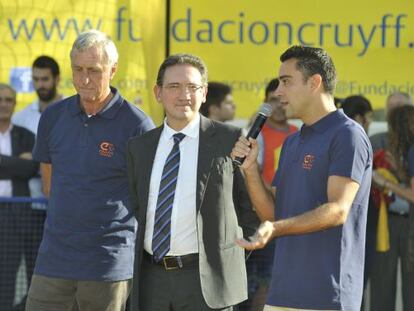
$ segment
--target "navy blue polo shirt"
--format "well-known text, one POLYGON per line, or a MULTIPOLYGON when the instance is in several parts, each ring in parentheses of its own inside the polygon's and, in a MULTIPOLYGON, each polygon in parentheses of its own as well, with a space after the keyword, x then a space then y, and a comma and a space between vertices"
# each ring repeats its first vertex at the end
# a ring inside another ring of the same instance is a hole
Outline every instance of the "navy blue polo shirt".
POLYGON ((284 219, 305 213, 327 202, 327 187, 328 177, 333 175, 347 177, 357 182, 360 186, 345 224, 315 233, 281 237, 277 239, 275 253, 272 280, 267 302, 268 305, 307 309, 359 311, 361 303, 363 289, 365 232, 369 193, 372 169, 372 150, 369 140, 361 126, 347 117, 340 109, 329 114, 311 126, 303 126, 300 131, 288 137, 284 143, 277 172, 272 185, 276 187, 275 219, 284 219))
POLYGON ((142 134, 154 127, 153 121, 139 109, 133 106, 120 96, 116 89, 111 89, 115 96, 102 112, 89 118, 81 108, 78 95, 70 97, 48 107, 41 115, 33 156, 35 160, 52 165, 52 177, 48 211, 43 236, 36 263, 35 273, 45 276, 80 280, 113 281, 131 279, 133 272, 134 248, 136 229, 136 223, 129 203, 128 194, 126 155, 127 140, 131 137, 142 134))

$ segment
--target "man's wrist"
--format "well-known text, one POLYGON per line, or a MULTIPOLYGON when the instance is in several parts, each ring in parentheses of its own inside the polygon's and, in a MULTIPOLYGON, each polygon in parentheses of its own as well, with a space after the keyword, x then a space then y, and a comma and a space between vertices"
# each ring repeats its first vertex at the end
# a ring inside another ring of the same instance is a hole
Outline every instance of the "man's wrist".
POLYGON ((247 167, 241 167, 245 175, 252 175, 259 174, 260 176, 260 172, 259 167, 257 161, 255 162, 253 162, 250 166, 246 168, 247 167))

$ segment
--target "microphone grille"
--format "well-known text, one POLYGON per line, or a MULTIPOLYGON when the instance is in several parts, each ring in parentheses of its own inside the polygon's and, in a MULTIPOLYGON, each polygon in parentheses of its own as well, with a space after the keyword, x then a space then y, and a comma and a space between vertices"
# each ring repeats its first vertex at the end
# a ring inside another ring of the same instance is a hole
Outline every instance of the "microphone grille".
POLYGON ((267 117, 269 117, 272 113, 273 109, 272 105, 271 105, 267 103, 263 103, 260 108, 259 110, 259 114, 261 114, 267 117))

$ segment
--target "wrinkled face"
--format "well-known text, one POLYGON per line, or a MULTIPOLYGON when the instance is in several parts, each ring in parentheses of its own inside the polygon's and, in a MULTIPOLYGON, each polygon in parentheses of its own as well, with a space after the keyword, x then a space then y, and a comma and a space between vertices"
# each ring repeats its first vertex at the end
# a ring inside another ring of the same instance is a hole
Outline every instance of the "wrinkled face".
POLYGON ((57 87, 59 80, 59 76, 54 77, 50 68, 41 68, 34 67, 32 70, 32 76, 33 86, 40 100, 47 102, 52 100, 56 95, 57 91, 57 87))
POLYGON ((74 50, 71 55, 71 62, 73 82, 75 88, 81 99, 81 102, 87 104, 99 104, 103 102, 110 93, 110 82, 114 76, 118 65, 109 65, 103 52, 96 47, 91 47, 83 51, 74 50))
POLYGON ((174 129, 179 130, 183 128, 196 117, 201 105, 206 99, 207 89, 202 80, 201 74, 197 68, 187 64, 179 64, 167 68, 164 74, 162 87, 157 85, 154 88, 154 93, 158 101, 163 105, 166 115, 168 125, 174 129))
POLYGON ((14 93, 9 89, 7 88, 2 88, 4 89, 0 89, 0 121, 8 121, 10 120, 14 110, 16 101, 14 93))
POLYGON ((219 119, 224 122, 227 121, 233 120, 235 116, 235 111, 236 109, 234 101, 232 94, 227 94, 223 101, 221 103, 218 112, 219 119))
POLYGON ((289 59, 281 64, 279 71, 279 86, 275 92, 278 97, 279 95, 281 104, 286 114, 286 118, 302 118, 310 108, 308 104, 309 98, 312 92, 309 78, 306 82, 303 75, 296 67, 297 59, 289 59))
POLYGON ((281 98, 277 96, 275 89, 275 91, 269 92, 267 96, 266 101, 267 103, 271 104, 272 108, 272 113, 270 117, 274 122, 284 122, 287 120, 285 111, 281 102, 281 98))

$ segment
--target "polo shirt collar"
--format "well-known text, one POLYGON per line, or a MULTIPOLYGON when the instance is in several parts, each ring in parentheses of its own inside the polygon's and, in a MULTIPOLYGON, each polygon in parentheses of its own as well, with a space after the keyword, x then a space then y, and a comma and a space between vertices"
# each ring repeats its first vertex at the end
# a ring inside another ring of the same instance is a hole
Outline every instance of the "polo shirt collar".
MULTIPOLYGON (((199 113, 197 113, 197 115, 194 120, 191 121, 186 127, 179 131, 179 132, 184 134, 192 138, 196 138, 199 136, 200 124, 200 120, 201 118, 199 113)), ((164 134, 167 139, 170 139, 174 134, 179 133, 167 125, 167 119, 164 119, 164 125, 163 136, 164 134)))
MULTIPOLYGON (((111 119, 115 117, 117 113, 123 102, 123 100, 118 90, 115 88, 111 86, 111 91, 114 95, 113 97, 106 105, 98 114, 99 116, 107 119, 111 119)), ((80 99, 79 95, 76 95, 76 100, 71 104, 69 108, 71 112, 72 115, 75 115, 84 113, 83 109, 81 108, 80 99)))
POLYGON ((325 116, 313 124, 309 126, 303 124, 301 128, 301 134, 302 134, 311 130, 315 131, 319 133, 322 133, 329 129, 332 125, 336 124, 338 120, 342 118, 344 115, 342 109, 338 109, 334 111, 325 116))

